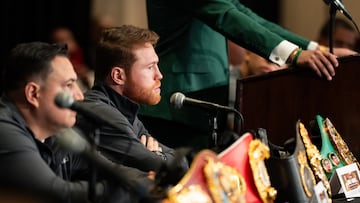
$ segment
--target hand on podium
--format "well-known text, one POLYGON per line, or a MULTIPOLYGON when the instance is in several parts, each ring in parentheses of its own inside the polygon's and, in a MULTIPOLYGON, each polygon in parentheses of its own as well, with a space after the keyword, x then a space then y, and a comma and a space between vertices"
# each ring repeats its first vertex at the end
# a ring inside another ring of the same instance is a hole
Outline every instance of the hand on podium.
POLYGON ((325 52, 318 50, 304 50, 298 49, 293 52, 292 56, 290 56, 291 63, 300 67, 308 67, 312 69, 317 75, 321 77, 325 76, 328 81, 332 80, 332 77, 335 76, 335 69, 339 64, 337 60, 337 57, 329 52, 325 52))

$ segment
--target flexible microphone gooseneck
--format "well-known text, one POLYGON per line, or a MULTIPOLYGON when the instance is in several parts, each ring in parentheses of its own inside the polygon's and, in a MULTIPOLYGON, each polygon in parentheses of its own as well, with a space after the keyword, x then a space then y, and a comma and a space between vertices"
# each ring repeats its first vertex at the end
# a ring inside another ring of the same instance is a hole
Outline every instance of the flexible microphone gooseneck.
POLYGON ((345 7, 341 1, 342 0, 324 0, 324 1, 327 5, 331 4, 332 5, 343 14, 350 20, 352 21, 353 20, 351 16, 347 10, 346 11, 345 7))
POLYGON ((139 198, 144 198, 150 195, 148 193, 148 189, 144 185, 140 185, 135 181, 130 178, 132 177, 127 177, 123 171, 129 169, 125 168, 122 168, 122 166, 112 162, 100 153, 93 148, 88 141, 84 139, 80 132, 75 128, 65 128, 60 131, 56 136, 57 140, 57 144, 64 149, 72 153, 81 155, 92 163, 97 168, 103 171, 108 177, 122 185, 125 186, 138 195, 139 198))
POLYGON ((332 6, 336 8, 336 10, 338 10, 352 22, 356 29, 359 34, 360 34, 360 31, 357 25, 350 14, 345 8, 345 7, 342 2, 341 0, 323 0, 325 4, 332 6))
POLYGON ((94 102, 79 101, 75 101, 74 99, 69 93, 65 92, 61 92, 56 95, 55 99, 55 103, 58 107, 63 108, 67 108, 77 112, 81 114, 88 119, 94 123, 100 126, 108 126, 116 129, 120 129, 121 131, 121 128, 111 120, 110 121, 111 116, 109 116, 104 113, 100 113, 96 112, 92 109, 98 105, 102 105, 101 104, 94 102))
POLYGON ((182 93, 178 92, 171 94, 170 100, 170 104, 176 109, 180 109, 185 105, 193 106, 203 108, 208 110, 217 111, 222 111, 235 113, 238 117, 240 122, 239 131, 244 125, 244 120, 243 116, 240 112, 233 108, 227 106, 223 106, 218 104, 200 100, 195 99, 187 97, 182 93))
POLYGON ((199 107, 211 110, 221 110, 227 112, 241 113, 239 112, 233 108, 227 106, 223 106, 218 104, 199 100, 186 97, 185 95, 179 92, 177 92, 171 95, 170 102, 173 106, 173 107, 177 109, 181 109, 184 105, 190 105, 199 107))

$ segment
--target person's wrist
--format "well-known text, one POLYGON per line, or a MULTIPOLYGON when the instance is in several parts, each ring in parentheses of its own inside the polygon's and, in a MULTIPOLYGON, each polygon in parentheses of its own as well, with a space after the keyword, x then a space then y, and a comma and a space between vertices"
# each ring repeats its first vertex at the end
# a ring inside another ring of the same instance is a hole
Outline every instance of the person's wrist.
POLYGON ((303 50, 300 48, 295 52, 293 59, 292 57, 291 65, 292 63, 292 65, 296 65, 298 59, 303 50))
POLYGON ((289 56, 286 62, 288 64, 293 64, 293 59, 294 59, 296 54, 299 49, 300 48, 297 48, 293 50, 289 56))

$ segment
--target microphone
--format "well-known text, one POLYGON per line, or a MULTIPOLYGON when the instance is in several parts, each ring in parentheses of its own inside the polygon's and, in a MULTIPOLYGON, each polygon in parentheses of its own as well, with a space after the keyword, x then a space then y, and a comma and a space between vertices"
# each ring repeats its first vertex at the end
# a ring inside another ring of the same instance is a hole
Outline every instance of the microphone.
POLYGON ((143 198, 147 196, 148 190, 147 185, 141 185, 136 180, 132 180, 131 177, 128 177, 125 175, 130 173, 124 173, 124 170, 128 172, 128 168, 121 165, 116 164, 112 162, 91 146, 88 141, 84 139, 79 130, 75 128, 65 128, 60 131, 56 136, 56 143, 62 148, 72 153, 81 155, 92 163, 106 175, 110 179, 114 180, 122 185, 127 187, 138 195, 138 197, 143 198))
POLYGON ((59 131, 56 135, 56 140, 57 144, 66 150, 71 152, 72 153, 76 154, 80 154, 84 152, 88 152, 88 151, 91 147, 89 143, 80 135, 78 131, 72 128, 66 128, 59 131))
POLYGON ((190 105, 211 110, 216 110, 214 111, 222 110, 226 112, 231 112, 235 113, 235 114, 239 120, 240 126, 238 126, 236 122, 235 127, 236 125, 239 132, 244 125, 244 119, 241 113, 235 109, 227 106, 223 106, 218 104, 199 100, 186 97, 185 95, 179 92, 177 92, 172 94, 170 98, 170 102, 173 106, 175 109, 179 109, 183 107, 183 105, 190 105))
POLYGON ((104 115, 106 114, 96 112, 93 110, 96 105, 100 105, 96 102, 76 101, 74 99, 69 93, 65 92, 61 92, 56 95, 55 99, 55 103, 58 107, 63 108, 67 108, 77 112, 81 114, 95 123, 102 126, 102 125, 111 127, 116 129, 120 129, 115 123, 108 119, 109 116, 104 115))
POLYGON ((187 97, 183 94, 179 92, 175 92, 170 98, 170 102, 173 106, 175 109, 179 109, 183 107, 183 105, 190 105, 199 107, 211 110, 222 110, 228 112, 234 112, 240 114, 238 111, 233 108, 228 107, 213 103, 190 98, 187 97))
POLYGON ((345 15, 348 19, 352 21, 352 17, 351 16, 345 8, 342 2, 340 1, 342 0, 325 0, 323 1, 327 4, 333 4, 331 5, 335 6, 335 8, 345 15))
POLYGON ((104 174, 109 174, 111 177, 116 179, 117 181, 126 183, 126 185, 130 186, 134 183, 127 181, 129 180, 116 170, 118 165, 112 162, 103 156, 91 146, 87 140, 85 140, 78 130, 71 128, 65 128, 60 131, 56 136, 56 141, 59 146, 68 151, 72 153, 83 155, 87 159, 96 165, 97 167, 105 172, 104 174))

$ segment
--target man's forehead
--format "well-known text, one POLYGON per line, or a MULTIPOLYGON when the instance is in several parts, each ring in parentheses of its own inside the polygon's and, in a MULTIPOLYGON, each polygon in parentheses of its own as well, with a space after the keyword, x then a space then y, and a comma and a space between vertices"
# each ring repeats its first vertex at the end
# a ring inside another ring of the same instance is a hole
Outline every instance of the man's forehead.
POLYGON ((68 58, 66 57, 59 56, 54 58, 51 63, 51 70, 50 74, 59 76, 68 77, 72 77, 76 79, 76 74, 73 66, 68 58))

